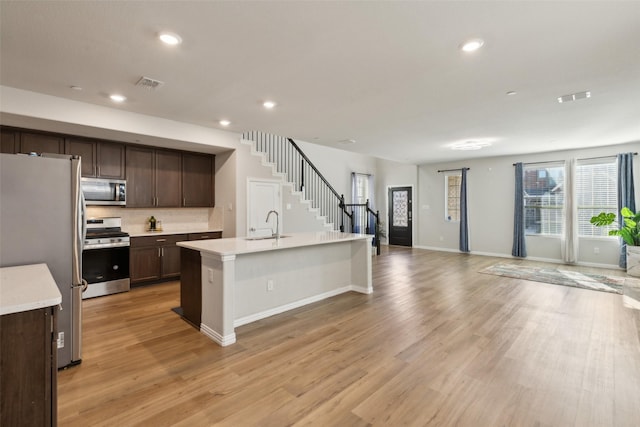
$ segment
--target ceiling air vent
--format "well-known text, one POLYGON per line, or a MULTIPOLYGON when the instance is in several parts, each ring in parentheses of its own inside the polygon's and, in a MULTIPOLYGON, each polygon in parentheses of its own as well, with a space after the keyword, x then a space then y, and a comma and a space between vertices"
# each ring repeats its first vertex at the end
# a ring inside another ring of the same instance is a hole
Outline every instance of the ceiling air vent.
POLYGON ((141 87, 148 90, 154 90, 163 85, 164 85, 164 82, 158 80, 143 76, 137 81, 136 85, 137 87, 141 87))
POLYGON ((579 92, 562 96, 557 98, 558 102, 560 103, 564 103, 582 99, 590 98, 591 94, 590 91, 582 91, 584 92, 579 92))

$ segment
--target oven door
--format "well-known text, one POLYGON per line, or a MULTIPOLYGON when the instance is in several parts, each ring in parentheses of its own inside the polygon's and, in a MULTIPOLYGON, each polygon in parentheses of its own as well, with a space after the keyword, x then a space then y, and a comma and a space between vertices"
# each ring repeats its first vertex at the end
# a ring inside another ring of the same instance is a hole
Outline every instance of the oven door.
POLYGON ((99 296, 128 291, 130 289, 129 268, 129 246, 122 247, 112 247, 93 249, 85 247, 82 258, 82 263, 83 277, 88 283, 87 288, 83 294, 83 299, 99 296))

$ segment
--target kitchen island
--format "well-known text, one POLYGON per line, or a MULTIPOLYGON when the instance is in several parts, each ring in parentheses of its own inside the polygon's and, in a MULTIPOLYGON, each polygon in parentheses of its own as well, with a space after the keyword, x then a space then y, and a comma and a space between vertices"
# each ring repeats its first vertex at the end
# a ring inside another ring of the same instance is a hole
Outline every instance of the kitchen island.
POLYGON ((243 237, 177 243, 182 248, 181 259, 181 305, 184 312, 184 317, 211 339, 222 346, 233 344, 236 340, 235 327, 239 326, 346 292, 352 291, 368 294, 372 292, 371 253, 372 235, 328 232, 296 233, 274 239, 251 240, 243 237))

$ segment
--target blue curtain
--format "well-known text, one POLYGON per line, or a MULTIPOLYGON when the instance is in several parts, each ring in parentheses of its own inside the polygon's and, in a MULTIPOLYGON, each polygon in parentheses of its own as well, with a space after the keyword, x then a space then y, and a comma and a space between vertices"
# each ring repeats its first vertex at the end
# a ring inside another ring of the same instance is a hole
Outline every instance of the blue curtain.
POLYGON ((515 257, 527 257, 525 236, 524 205, 524 195, 523 180, 524 176, 523 171, 523 163, 520 162, 515 164, 515 191, 514 214, 514 227, 513 240, 512 255, 515 257))
MULTIPOLYGON (((623 224, 623 219, 619 211, 625 206, 635 213, 635 197, 633 177, 633 161, 634 153, 622 153, 617 155, 618 171, 618 183, 617 187, 618 195, 618 224, 623 224)), ((619 261, 619 266, 626 269, 626 244, 621 238, 621 249, 619 261)))
POLYGON ((462 168, 461 173, 460 200, 460 221, 459 244, 459 250, 466 253, 470 252, 469 243, 467 200, 467 168, 462 168))

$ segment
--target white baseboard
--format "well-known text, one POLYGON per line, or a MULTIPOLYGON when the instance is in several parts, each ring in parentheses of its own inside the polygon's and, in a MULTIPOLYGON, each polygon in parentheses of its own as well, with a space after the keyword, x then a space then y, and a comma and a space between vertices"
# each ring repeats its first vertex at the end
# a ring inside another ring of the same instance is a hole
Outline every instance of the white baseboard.
POLYGON ((200 326, 200 331, 206 336, 215 342, 224 347, 235 343, 236 341, 236 337, 235 333, 224 336, 221 335, 212 329, 202 323, 200 326))
POLYGON ((273 308, 257 313, 239 318, 234 321, 234 328, 281 313, 297 308, 316 302, 332 297, 346 292, 353 291, 367 294, 372 292, 372 289, 368 290, 369 289, 359 286, 351 285, 339 288, 300 300, 273 308))
MULTIPOLYGON (((531 257, 521 258, 506 254, 477 251, 471 251, 470 254, 484 256, 509 259, 520 259, 564 265, 569 265, 561 260, 539 257, 531 257)), ((585 262, 580 262, 570 265, 574 265, 588 267, 602 268, 609 269, 624 270, 617 265, 585 262)), ((461 253, 458 249, 443 248, 427 246, 413 246, 416 248, 429 250, 442 252, 461 253)))

